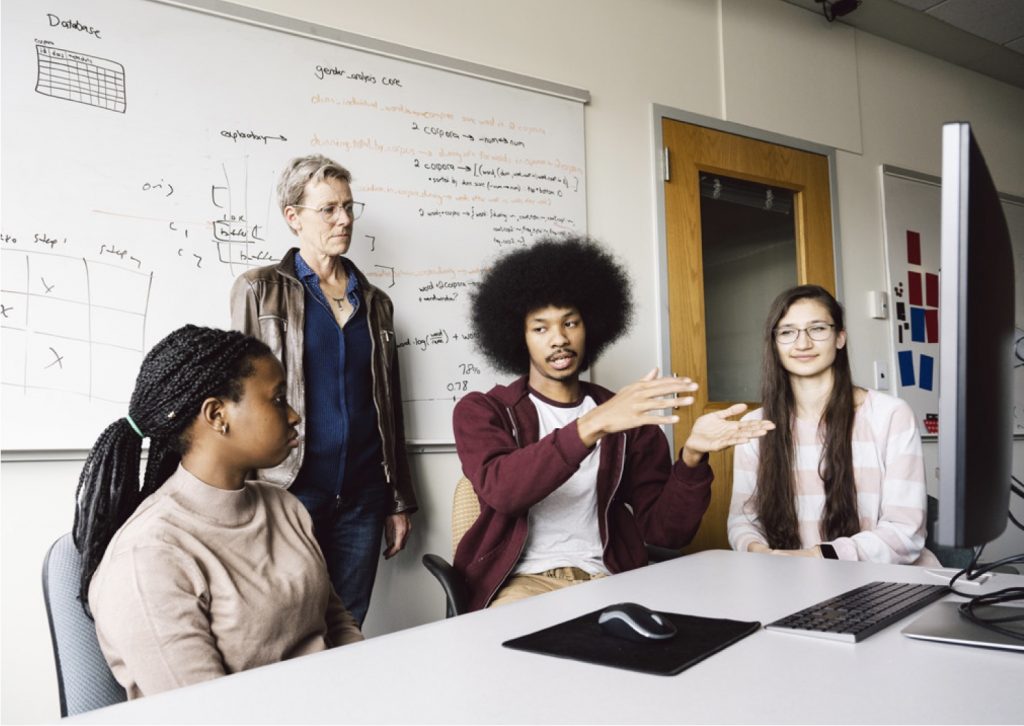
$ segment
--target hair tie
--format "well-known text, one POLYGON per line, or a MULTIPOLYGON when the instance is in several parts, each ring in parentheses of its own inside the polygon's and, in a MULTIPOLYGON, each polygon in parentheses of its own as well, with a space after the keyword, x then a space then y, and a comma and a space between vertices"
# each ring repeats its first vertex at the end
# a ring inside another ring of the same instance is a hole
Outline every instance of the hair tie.
POLYGON ((140 438, 141 439, 146 437, 138 426, 133 420, 130 415, 131 414, 126 414, 125 418, 131 427, 140 438))

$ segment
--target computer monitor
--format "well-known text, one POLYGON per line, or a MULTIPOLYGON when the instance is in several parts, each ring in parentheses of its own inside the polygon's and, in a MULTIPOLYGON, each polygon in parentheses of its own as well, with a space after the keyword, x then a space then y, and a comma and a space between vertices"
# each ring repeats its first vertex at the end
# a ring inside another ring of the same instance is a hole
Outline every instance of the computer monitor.
POLYGON ((939 511, 935 537, 937 544, 956 547, 976 547, 996 539, 1007 527, 1012 457, 1012 352, 1014 344, 1014 261, 1008 228, 996 190, 979 147, 968 123, 950 123, 943 125, 942 146, 940 341, 938 462, 939 511))

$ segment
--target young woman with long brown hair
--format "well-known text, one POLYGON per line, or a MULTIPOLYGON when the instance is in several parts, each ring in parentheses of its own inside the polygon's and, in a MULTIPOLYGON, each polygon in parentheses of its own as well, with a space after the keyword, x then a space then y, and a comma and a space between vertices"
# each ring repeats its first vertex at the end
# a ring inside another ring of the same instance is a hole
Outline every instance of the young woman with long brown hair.
POLYGON ((765 326, 762 374, 762 407, 746 416, 776 421, 778 428, 763 439, 754 439, 735 448, 733 492, 728 523, 729 542, 735 550, 892 563, 938 565, 936 558, 925 548, 927 499, 921 443, 912 409, 901 399, 852 384, 843 309, 829 292, 818 286, 804 284, 781 293, 773 303, 765 326))

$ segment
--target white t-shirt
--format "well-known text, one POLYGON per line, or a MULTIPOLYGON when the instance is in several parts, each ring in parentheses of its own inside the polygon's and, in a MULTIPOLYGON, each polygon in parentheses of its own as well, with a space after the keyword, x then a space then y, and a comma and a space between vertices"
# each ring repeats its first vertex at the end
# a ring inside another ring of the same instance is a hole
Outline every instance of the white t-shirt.
MULTIPOLYGON (((512 574, 534 574, 558 567, 577 567, 593 574, 611 574, 604 563, 598 520, 596 488, 600 446, 599 442, 573 475, 557 489, 531 508, 528 514, 528 534, 522 555, 512 574)), ((589 395, 577 404, 560 404, 546 399, 531 391, 530 398, 537 410, 541 437, 567 425, 597 406, 589 395)))

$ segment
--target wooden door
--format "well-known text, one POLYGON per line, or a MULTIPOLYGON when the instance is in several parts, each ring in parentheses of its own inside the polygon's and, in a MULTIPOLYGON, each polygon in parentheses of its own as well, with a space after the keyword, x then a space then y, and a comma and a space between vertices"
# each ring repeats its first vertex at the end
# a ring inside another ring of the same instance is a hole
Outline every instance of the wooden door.
MULTIPOLYGON (((826 156, 668 119, 662 119, 663 140, 667 151, 668 177, 664 187, 665 196, 671 355, 673 373, 689 376, 702 384, 694 405, 681 411, 674 433, 677 446, 682 446, 696 416, 730 406, 736 400, 716 400, 709 394, 707 333, 705 307, 705 273, 702 247, 701 176, 715 175, 792 191, 793 284, 817 283, 834 293, 835 283, 828 160, 826 156)), ((711 465, 715 473, 711 504, 687 552, 728 547, 726 522, 732 487, 732 449, 711 455, 711 465)), ((761 359, 761 338, 759 334, 741 342, 752 358, 761 359)), ((748 312, 761 326, 768 309, 766 305, 748 312)), ((743 399, 754 408, 758 406, 756 400, 743 399)), ((771 292, 771 297, 782 291, 783 286, 771 292)))

